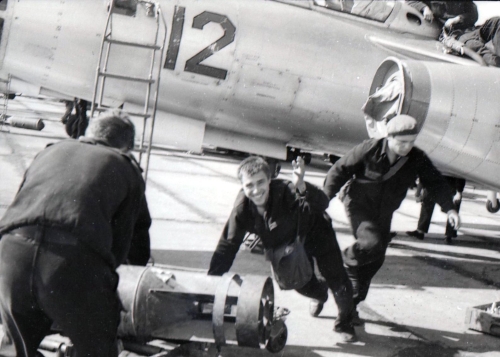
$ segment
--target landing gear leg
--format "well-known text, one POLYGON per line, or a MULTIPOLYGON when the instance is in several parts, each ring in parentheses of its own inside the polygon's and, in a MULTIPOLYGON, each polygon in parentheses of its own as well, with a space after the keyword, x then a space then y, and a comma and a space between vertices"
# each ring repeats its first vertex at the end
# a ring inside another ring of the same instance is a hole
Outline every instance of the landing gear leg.
POLYGON ((330 154, 329 156, 328 154, 328 156, 330 163, 335 164, 336 162, 337 161, 341 158, 335 155, 330 154))
POLYGON ((297 159, 297 157, 301 156, 304 160, 305 164, 310 164, 312 158, 312 154, 308 152, 304 152, 298 149, 290 147, 288 147, 287 150, 287 154, 286 161, 288 162, 292 162, 292 161, 297 159))
POLYGON ((281 168, 281 164, 278 160, 274 159, 268 159, 270 158, 266 159, 271 171, 271 178, 277 178, 280 172, 281 168))
POLYGON ((307 165, 309 165, 311 161, 312 157, 311 153, 306 153, 299 155, 302 156, 304 160, 304 163, 307 165))

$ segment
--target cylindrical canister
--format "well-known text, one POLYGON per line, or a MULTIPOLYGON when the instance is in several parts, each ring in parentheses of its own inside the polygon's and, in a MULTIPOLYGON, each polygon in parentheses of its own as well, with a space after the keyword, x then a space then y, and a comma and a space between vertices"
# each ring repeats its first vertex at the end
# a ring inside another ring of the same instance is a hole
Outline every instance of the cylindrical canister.
POLYGON ((249 275, 240 277, 236 274, 227 273, 222 276, 209 276, 205 273, 193 272, 153 266, 148 267, 122 266, 118 270, 120 281, 118 291, 124 309, 119 330, 120 337, 146 341, 154 339, 206 342, 222 345, 229 344, 258 348, 266 344, 273 324, 274 292, 271 277, 266 277, 249 275))
POLYGON ((9 122, 12 127, 24 128, 27 129, 41 131, 45 126, 42 119, 22 118, 10 118, 9 122))

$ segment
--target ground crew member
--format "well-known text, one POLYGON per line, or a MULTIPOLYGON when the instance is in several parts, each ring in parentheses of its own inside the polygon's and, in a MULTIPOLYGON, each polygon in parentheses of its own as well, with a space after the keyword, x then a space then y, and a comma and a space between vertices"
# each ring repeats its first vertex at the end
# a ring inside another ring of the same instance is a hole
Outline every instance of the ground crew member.
MULTIPOLYGON (((387 137, 380 139, 370 139, 355 147, 333 165, 328 172, 324 184, 324 191, 331 200, 346 183, 343 200, 356 242, 344 251, 344 261, 353 286, 355 306, 366 298, 371 280, 383 264, 387 247, 390 240, 390 229, 393 212, 398 208, 405 197, 408 188, 413 185, 418 175, 423 184, 435 198, 436 202, 440 205, 455 229, 459 227, 460 222, 458 214, 454 208, 451 191, 447 183, 423 151, 413 146, 418 132, 416 119, 406 115, 397 115, 387 123, 387 137)), ((355 314, 355 322, 359 321, 355 314)))
POLYGON ((443 32, 446 36, 450 36, 462 43, 466 47, 478 53, 488 65, 493 66, 500 67, 500 17, 493 17, 487 20, 481 26, 474 26, 478 19, 478 13, 476 4, 472 1, 407 1, 407 3, 422 13, 426 21, 431 22, 435 19, 442 25, 443 32))
MULTIPOLYGON (((413 231, 407 231, 406 234, 422 241, 429 229, 435 205, 435 202, 433 198, 419 182, 417 192, 420 191, 421 204, 421 208, 418 223, 417 230, 413 231)), ((456 211, 459 212, 462 198, 462 194, 465 187, 466 182, 464 179, 446 176, 445 177, 452 191, 453 197, 453 203, 454 201, 456 211)), ((452 238, 457 238, 457 231, 447 222, 445 233, 445 240, 446 244, 452 244, 452 238)))
POLYGON ((148 230, 151 222, 144 193, 145 185, 138 165, 128 153, 134 146, 134 126, 127 117, 116 114, 107 114, 93 121, 89 136, 79 140, 69 139, 49 146, 38 154, 26 172, 18 193, 0 222, 0 309, 5 335, 0 348, 0 356, 32 357, 36 355, 39 344, 55 323, 73 343, 78 356, 118 356, 116 337, 121 305, 116 294, 118 278, 115 268, 127 260, 130 264, 145 265, 150 255, 148 230))
POLYGON ((478 14, 477 7, 472 0, 450 1, 420 1, 406 0, 407 3, 423 14, 425 20, 429 22, 436 21, 439 23, 441 28, 447 29, 447 31, 456 30, 464 30, 473 28, 478 18, 478 14))
POLYGON ((293 164, 293 177, 291 182, 277 179, 271 181, 271 173, 268 165, 261 157, 251 157, 244 160, 238 168, 238 177, 243 187, 237 197, 233 209, 222 233, 220 240, 211 260, 209 271, 209 275, 222 275, 230 269, 246 233, 250 232, 259 236, 265 249, 271 249, 295 241, 298 228, 305 237, 305 250, 310 258, 315 257, 320 271, 326 281, 327 285, 320 283, 314 274, 310 282, 295 291, 311 299, 310 313, 315 317, 319 314, 328 297, 327 288, 332 290, 338 309, 334 330, 339 333, 343 342, 354 342, 356 338, 354 329, 351 324, 353 310, 352 287, 343 266, 342 257, 330 219, 324 211, 328 207, 329 201, 325 194, 315 186, 303 181, 305 171, 303 159, 299 157, 293 164), (299 218, 301 227, 297 227, 299 218))

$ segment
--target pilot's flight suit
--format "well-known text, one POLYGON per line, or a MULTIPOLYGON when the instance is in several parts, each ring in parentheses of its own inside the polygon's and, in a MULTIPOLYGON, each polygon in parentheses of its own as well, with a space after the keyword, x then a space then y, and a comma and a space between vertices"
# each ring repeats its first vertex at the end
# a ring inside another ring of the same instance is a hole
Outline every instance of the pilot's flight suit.
POLYGON ((150 255, 148 230, 151 222, 144 193, 145 187, 137 164, 125 154, 92 140, 80 141, 70 139, 50 146, 38 154, 25 174, 22 184, 13 202, 0 222, 0 308, 2 320, 7 332, 0 349, 0 356, 34 356, 43 337, 48 334, 53 322, 71 339, 79 356, 117 356, 116 336, 120 305, 116 293, 118 278, 115 268, 127 260, 132 264, 146 264, 150 255))
MULTIPOLYGON (((275 179, 271 181, 269 195, 264 216, 259 214, 255 205, 244 194, 242 189, 237 196, 234 207, 226 224, 217 247, 212 257, 209 271, 209 275, 221 275, 229 270, 242 243, 246 232, 255 233, 261 238, 264 248, 269 249, 291 242, 297 237, 298 216, 300 212, 300 229, 305 235, 305 249, 310 257, 315 257, 320 271, 333 293, 339 312, 335 325, 335 331, 341 331, 351 328, 351 314, 353 310, 352 287, 344 268, 341 254, 331 220, 324 211, 329 205, 328 199, 324 193, 313 185, 306 183, 307 190, 304 198, 294 191, 292 182, 275 179)), ((323 301, 327 300, 327 288, 313 275, 312 281, 296 291, 303 295, 323 301)))
POLYGON ((467 31, 463 34, 457 37, 459 41, 464 43, 465 46, 473 50, 482 56, 482 57, 488 65, 493 66, 500 67, 500 17, 493 17, 487 20, 480 26, 471 31, 467 31))
POLYGON ((344 251, 344 261, 348 267, 347 271, 352 282, 354 291, 354 301, 356 305, 366 298, 371 280, 383 264, 387 247, 390 240, 390 229, 393 212, 398 208, 405 197, 408 188, 413 185, 418 175, 423 185, 434 195, 436 201, 446 212, 455 208, 452 199, 452 195, 448 184, 423 151, 415 147, 408 153, 406 161, 390 178, 383 179, 384 175, 390 170, 391 166, 386 154, 387 139, 370 139, 355 147, 331 167, 327 174, 324 185, 324 191, 331 200, 347 182, 343 200, 352 228, 356 242, 344 251))
POLYGON ((427 6, 432 11, 434 19, 440 23, 442 27, 448 19, 454 18, 460 16, 460 21, 453 26, 453 30, 465 30, 473 27, 478 19, 478 13, 476 4, 471 0, 449 1, 419 1, 405 0, 409 5, 421 12, 427 6))

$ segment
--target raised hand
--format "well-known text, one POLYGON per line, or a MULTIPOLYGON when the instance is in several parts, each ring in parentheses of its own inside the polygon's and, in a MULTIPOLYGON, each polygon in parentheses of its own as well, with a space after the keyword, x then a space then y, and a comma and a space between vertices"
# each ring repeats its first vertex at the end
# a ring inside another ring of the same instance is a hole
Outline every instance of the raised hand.
POLYGON ((424 7, 423 12, 424 19, 429 22, 432 22, 434 18, 432 11, 428 6, 424 7))
POLYGON ((305 173, 305 163, 302 157, 297 157, 297 159, 292 161, 292 182, 297 190, 301 193, 305 192, 306 188, 305 184, 303 180, 305 173))

